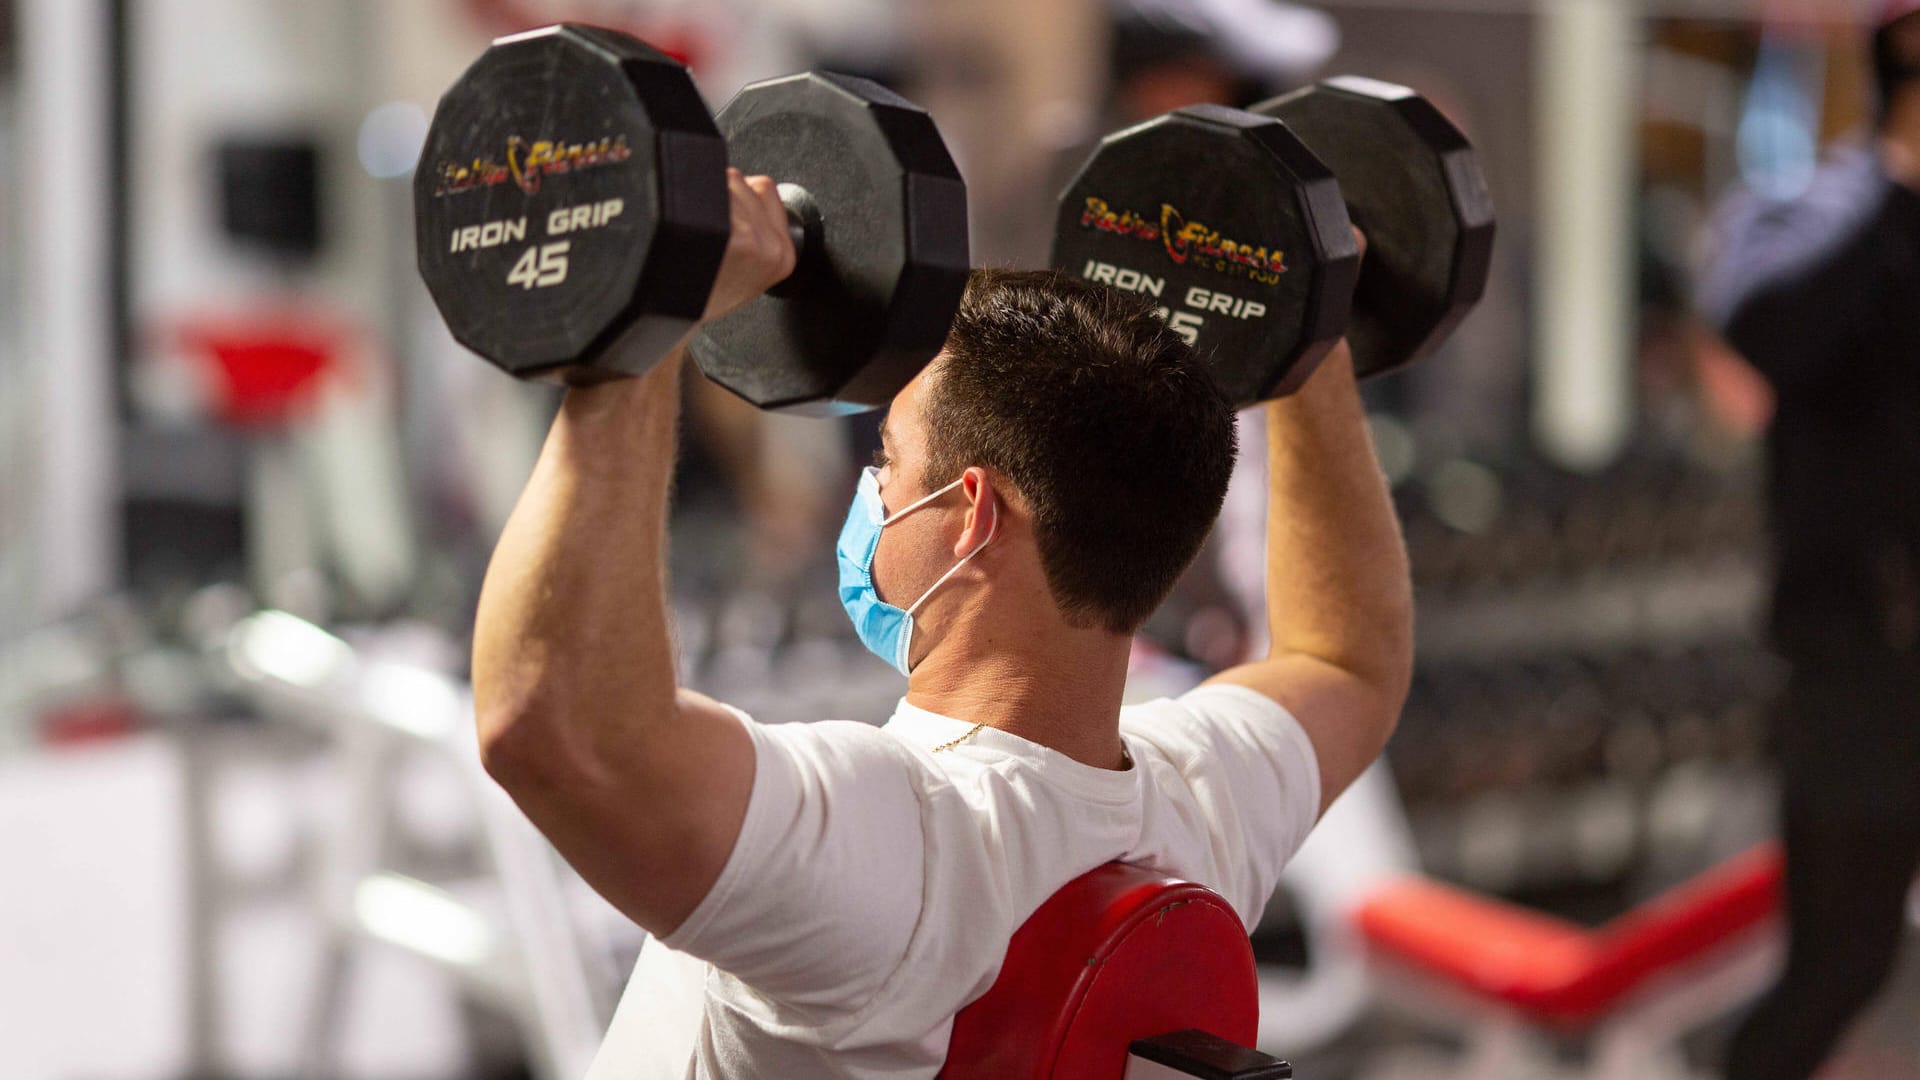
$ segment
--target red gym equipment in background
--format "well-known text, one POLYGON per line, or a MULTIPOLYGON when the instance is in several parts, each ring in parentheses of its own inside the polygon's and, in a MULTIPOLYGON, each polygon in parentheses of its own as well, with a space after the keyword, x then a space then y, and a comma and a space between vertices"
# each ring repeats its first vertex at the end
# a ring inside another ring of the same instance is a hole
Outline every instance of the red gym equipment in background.
POLYGON ((1783 861, 1778 846, 1768 842, 1726 860, 1592 929, 1414 874, 1375 890, 1354 917, 1365 939, 1377 991, 1400 1007, 1465 1035, 1465 1052, 1455 1066, 1437 1074, 1467 1078, 1576 1074, 1600 1080, 1647 1080, 1690 1075, 1680 1043, 1685 1034, 1751 1000, 1774 976, 1781 946, 1777 929, 1783 861), (1586 1067, 1570 1074, 1553 1046, 1571 1039, 1587 1045, 1586 1067))
POLYGON ((311 405, 327 378, 344 371, 343 358, 357 343, 351 329, 310 314, 288 314, 202 317, 182 320, 170 334, 173 346, 202 365, 215 398, 210 404, 216 417, 227 426, 259 431, 281 430, 311 405))

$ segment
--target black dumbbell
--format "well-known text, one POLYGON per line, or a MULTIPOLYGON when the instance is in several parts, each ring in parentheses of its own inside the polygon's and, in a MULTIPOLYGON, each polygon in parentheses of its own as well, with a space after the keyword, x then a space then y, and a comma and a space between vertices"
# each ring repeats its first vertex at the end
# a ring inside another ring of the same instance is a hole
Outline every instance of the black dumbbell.
POLYGON ((420 271, 454 338, 512 375, 580 383, 644 373, 687 333, 703 310, 729 236, 727 165, 778 179, 799 250, 796 271, 769 294, 702 330, 690 347, 703 372, 760 407, 833 414, 883 405, 938 351, 956 309, 969 266, 964 185, 928 114, 874 82, 818 72, 747 86, 723 109, 715 125, 684 66, 636 39, 604 29, 564 24, 498 39, 441 98, 413 185, 420 271))
POLYGON ((1355 291, 1348 333, 1358 375, 1364 377, 1396 370, 1429 354, 1483 296, 1490 271, 1495 231, 1495 215, 1482 170, 1469 140, 1434 105, 1408 87, 1347 75, 1253 106, 1254 112, 1281 120, 1334 171, 1354 224, 1367 236, 1367 252, 1355 291))
POLYGON ((1340 78, 1242 111, 1215 106, 1188 107, 1110 135, 1062 194, 1051 260, 1055 268, 1153 297, 1172 326, 1210 358, 1224 393, 1239 406, 1288 394, 1301 385, 1341 335, 1348 338, 1362 377, 1394 370, 1431 351, 1485 291, 1494 231, 1494 214, 1471 144, 1429 103, 1407 88, 1360 78, 1340 78), (1360 266, 1349 223, 1368 235, 1367 257, 1360 266))

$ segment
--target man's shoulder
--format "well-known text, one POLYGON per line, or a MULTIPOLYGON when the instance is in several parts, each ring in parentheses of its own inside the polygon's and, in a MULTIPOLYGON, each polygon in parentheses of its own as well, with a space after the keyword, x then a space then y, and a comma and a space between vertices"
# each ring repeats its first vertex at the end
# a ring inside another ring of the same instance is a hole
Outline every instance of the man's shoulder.
POLYGON ((924 801, 926 789, 938 778, 938 771, 910 746, 881 727, 857 721, 831 720, 763 724, 745 716, 746 725, 755 744, 758 770, 769 784, 790 789, 794 798, 817 796, 844 802, 851 794, 871 799, 898 797, 910 791, 915 799, 924 801))
POLYGON ((1166 697, 1123 708, 1119 727, 1137 754, 1163 759, 1187 776, 1238 767, 1247 752, 1279 750, 1311 754, 1311 745, 1296 719, 1279 702, 1253 688, 1236 684, 1213 682, 1196 687, 1176 697, 1166 697))
POLYGON ((810 752, 908 759, 913 757, 910 748, 900 739, 889 733, 885 727, 861 721, 838 719, 773 723, 762 723, 747 716, 747 721, 756 736, 804 752, 810 752))
POLYGON ((1176 696, 1166 696, 1125 706, 1121 711, 1120 724, 1123 731, 1143 733, 1175 731, 1224 719, 1274 720, 1287 716, 1286 711, 1280 703, 1252 688, 1232 683, 1210 682, 1192 688, 1176 696))

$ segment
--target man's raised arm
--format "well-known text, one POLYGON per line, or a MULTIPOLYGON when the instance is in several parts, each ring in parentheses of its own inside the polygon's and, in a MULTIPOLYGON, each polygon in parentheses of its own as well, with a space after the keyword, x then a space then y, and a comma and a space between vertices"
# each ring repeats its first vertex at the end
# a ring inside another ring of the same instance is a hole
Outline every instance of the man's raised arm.
MULTIPOLYGON (((731 713, 709 699, 677 688, 666 600, 665 561, 667 504, 675 457, 682 346, 642 377, 568 391, 531 477, 496 546, 480 596, 472 663, 480 752, 488 770, 589 883, 638 924, 658 936, 670 933, 703 898, 732 850, 751 793, 755 764, 750 737, 731 713)), ((705 317, 728 312, 791 272, 794 255, 784 212, 770 179, 729 173, 733 233, 705 317)))
POLYGON ((1247 686, 1281 703, 1298 719, 1314 745, 1321 772, 1322 811, 1376 758, 1391 733, 1406 697, 1412 666, 1412 597, 1407 558, 1390 495, 1373 450, 1355 380, 1351 353, 1344 340, 1298 393, 1267 405, 1269 492, 1267 539, 1267 606, 1272 645, 1268 658, 1226 671, 1209 681, 1247 686))

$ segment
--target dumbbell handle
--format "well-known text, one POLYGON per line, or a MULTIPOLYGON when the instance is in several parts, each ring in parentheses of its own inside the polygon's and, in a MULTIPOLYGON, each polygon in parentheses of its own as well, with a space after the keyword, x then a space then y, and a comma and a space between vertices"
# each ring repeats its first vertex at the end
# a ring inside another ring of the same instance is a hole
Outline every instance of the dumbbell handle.
POLYGON ((774 296, 784 295, 783 290, 797 275, 799 267, 806 261, 810 250, 817 250, 821 227, 821 219, 817 203, 807 189, 796 184, 781 182, 777 184, 777 192, 786 211, 790 236, 796 253, 795 272, 767 291, 774 296))

